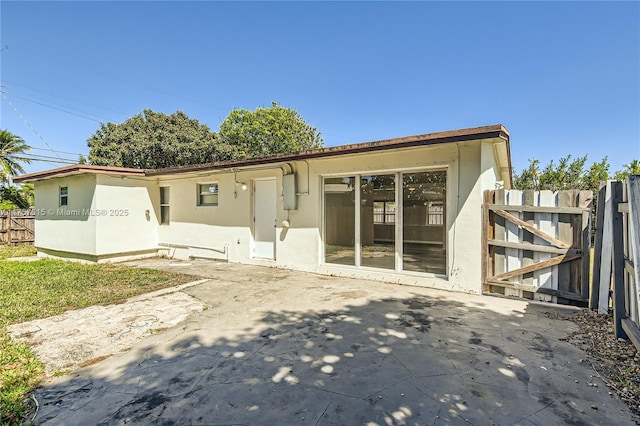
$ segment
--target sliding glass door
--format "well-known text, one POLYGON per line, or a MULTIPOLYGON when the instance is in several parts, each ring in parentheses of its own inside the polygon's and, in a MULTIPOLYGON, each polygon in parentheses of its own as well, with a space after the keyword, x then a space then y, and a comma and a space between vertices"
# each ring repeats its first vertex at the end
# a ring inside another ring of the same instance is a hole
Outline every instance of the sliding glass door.
POLYGON ((446 274, 446 170, 439 170, 331 177, 325 178, 323 182, 324 198, 324 263, 388 270, 446 274))

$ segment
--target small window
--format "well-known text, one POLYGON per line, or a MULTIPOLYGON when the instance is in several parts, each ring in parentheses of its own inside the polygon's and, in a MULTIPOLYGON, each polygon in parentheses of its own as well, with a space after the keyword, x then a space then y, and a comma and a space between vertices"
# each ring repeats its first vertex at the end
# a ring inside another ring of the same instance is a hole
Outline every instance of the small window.
POLYGON ((427 225, 444 225, 444 203, 439 201, 429 201, 428 204, 427 225))
POLYGON ((67 206, 68 204, 68 188, 69 187, 65 186, 59 188, 59 205, 62 206, 67 206))
POLYGON ((198 206, 218 206, 218 183, 209 183, 207 184, 198 184, 198 206))
POLYGON ((160 187, 160 214, 161 212, 160 223, 163 224, 170 224, 170 207, 169 203, 170 197, 170 187, 160 187))
POLYGON ((395 202, 374 201, 373 206, 373 218, 374 224, 395 224, 395 202))

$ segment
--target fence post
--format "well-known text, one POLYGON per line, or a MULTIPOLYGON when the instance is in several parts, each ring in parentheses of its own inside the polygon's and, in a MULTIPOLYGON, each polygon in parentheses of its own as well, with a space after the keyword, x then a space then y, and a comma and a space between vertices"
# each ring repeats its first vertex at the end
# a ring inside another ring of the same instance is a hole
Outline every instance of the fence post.
POLYGON ((612 249, 613 287, 613 305, 615 336, 617 338, 628 338, 622 327, 622 320, 626 317, 625 298, 624 269, 625 267, 623 241, 624 243, 623 222, 622 212, 619 212, 618 206, 623 200, 623 182, 612 182, 611 188, 612 210, 612 216, 610 219, 612 222, 612 235, 613 245, 612 249))

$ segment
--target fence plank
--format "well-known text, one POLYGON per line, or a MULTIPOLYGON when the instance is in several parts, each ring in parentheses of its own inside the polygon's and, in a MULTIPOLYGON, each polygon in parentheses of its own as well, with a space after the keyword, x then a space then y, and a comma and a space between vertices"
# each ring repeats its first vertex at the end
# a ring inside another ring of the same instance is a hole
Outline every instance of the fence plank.
MULTIPOLYGON (((534 271, 523 275, 522 280, 522 284, 533 288, 534 290, 530 292, 525 296, 532 299, 535 297, 535 290, 538 286, 536 281, 534 281, 534 271)), ((522 197, 522 204, 525 206, 535 206, 536 197, 537 193, 533 190, 524 190, 522 197)), ((526 249, 522 249, 522 266, 524 267, 529 266, 535 263, 534 255, 534 251, 526 249)), ((535 213, 528 211, 524 211, 522 214, 522 220, 535 230, 535 213)), ((534 234, 527 232, 523 232, 521 240, 523 244, 533 244, 534 238, 534 234)))
MULTIPOLYGON (((494 251, 493 268, 488 271, 490 271, 490 275, 504 272, 506 269, 506 249, 501 247, 495 247, 494 251)), ((506 240, 505 219, 492 213, 494 224, 494 238, 500 240, 506 240)), ((499 189, 494 192, 494 203, 503 205, 505 204, 506 192, 504 189, 499 189)), ((505 295, 505 289, 501 287, 490 286, 490 291, 505 295)), ((491 206, 488 206, 490 212, 491 206)))
MULTIPOLYGON (((520 218, 498 209, 495 213, 509 220, 505 224, 507 241, 512 242, 521 242, 521 231, 516 222, 516 221, 520 221, 520 218)), ((521 253, 519 250, 506 248, 505 252, 506 256, 506 271, 512 271, 521 268, 521 261, 520 257, 521 253)), ((506 194, 506 204, 520 206, 522 203, 522 191, 518 190, 509 190, 506 194)), ((522 290, 506 288, 505 291, 505 295, 519 297, 523 297, 522 290)), ((515 213, 519 215, 521 213, 515 213)))
POLYGON ((589 304, 589 308, 593 310, 597 309, 599 305, 599 297, 601 273, 602 255, 601 257, 602 250, 605 207, 606 193, 606 182, 601 182, 599 186, 596 209, 596 224, 594 242, 594 257, 589 304))
POLYGON ((600 269, 599 294, 598 313, 607 315, 609 306, 609 297, 611 282, 612 250, 612 232, 611 228, 612 224, 611 218, 612 214, 612 181, 607 181, 606 186, 606 193, 604 201, 605 207, 603 224, 601 252, 598 256, 601 256, 600 269))
MULTIPOLYGON (((547 270, 536 271, 534 274, 538 276, 538 287, 553 290, 557 290, 557 267, 554 266, 547 270)), ((540 231, 548 235, 556 236, 556 228, 553 219, 553 213, 542 212, 537 214, 537 226, 540 231)), ((544 190, 539 193, 538 205, 543 207, 554 206, 557 204, 556 196, 552 191, 544 190)), ((537 261, 544 261, 551 258, 551 252, 537 253, 537 261)), ((541 243, 545 241, 541 238, 535 237, 541 243)), ((557 298, 552 297, 552 302, 557 302, 557 298)))
POLYGON ((581 191, 579 198, 579 207, 588 208, 588 210, 583 211, 581 224, 582 228, 580 249, 582 250, 582 255, 581 266, 582 264, 581 277, 580 292, 585 300, 589 300, 590 270, 591 240, 591 231, 592 227, 591 221, 593 198, 593 191, 581 191))
POLYGON ((628 177, 628 191, 627 195, 629 204, 628 229, 629 227, 629 240, 632 250, 630 250, 631 260, 634 266, 633 282, 632 287, 635 293, 633 300, 634 301, 633 320, 637 326, 640 326, 640 314, 639 310, 640 304, 640 175, 632 176, 628 177))

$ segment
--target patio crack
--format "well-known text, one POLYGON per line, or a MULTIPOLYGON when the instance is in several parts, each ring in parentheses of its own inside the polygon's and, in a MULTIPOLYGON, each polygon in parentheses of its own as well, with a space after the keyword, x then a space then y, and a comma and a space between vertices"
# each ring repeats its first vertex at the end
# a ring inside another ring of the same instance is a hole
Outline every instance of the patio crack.
POLYGON ((319 417, 314 424, 316 426, 317 426, 326 413, 329 408, 333 402, 333 400, 331 400, 325 408, 321 415, 319 417))

